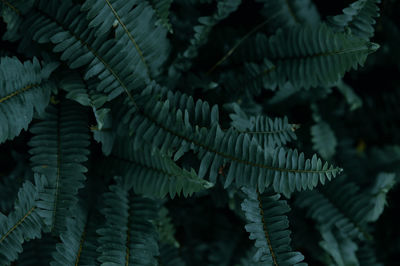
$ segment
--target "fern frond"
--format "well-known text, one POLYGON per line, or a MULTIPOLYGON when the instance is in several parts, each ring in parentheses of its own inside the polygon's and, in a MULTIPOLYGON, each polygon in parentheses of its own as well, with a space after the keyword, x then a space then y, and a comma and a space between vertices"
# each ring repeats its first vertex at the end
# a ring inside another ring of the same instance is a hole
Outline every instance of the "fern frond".
POLYGON ((167 31, 161 26, 156 26, 156 15, 154 10, 146 1, 122 0, 107 0, 103 1, 87 0, 82 6, 81 10, 88 11, 87 18, 90 22, 88 26, 96 28, 96 36, 106 35, 113 26, 115 20, 116 24, 115 30, 115 37, 119 44, 122 44, 124 48, 128 50, 127 56, 132 64, 136 65, 136 74, 145 75, 151 77, 155 77, 159 75, 161 67, 168 55, 169 49, 169 43, 166 37, 167 31))
POLYGON ((311 133, 313 145, 313 149, 318 152, 321 156, 323 158, 327 160, 331 158, 335 153, 336 145, 337 147, 337 140, 335 135, 332 129, 329 124, 324 121, 321 120, 315 124, 311 127, 311 133))
POLYGON ((294 26, 305 24, 314 25, 318 25, 320 21, 320 16, 316 7, 310 0, 257 0, 257 2, 263 3, 263 7, 260 12, 265 18, 269 19, 270 23, 268 25, 272 33, 279 28, 288 28, 294 26))
POLYGON ((339 230, 331 230, 321 229, 322 242, 320 240, 320 245, 330 257, 329 256, 329 261, 326 261, 326 265, 335 265, 339 266, 356 265, 360 265, 356 255, 356 252, 358 248, 357 244, 345 235, 339 230))
POLYGON ((329 230, 334 227, 339 228, 344 235, 351 238, 357 237, 363 239, 371 239, 371 236, 368 231, 367 224, 369 222, 371 209, 371 196, 359 192, 359 188, 354 182, 344 182, 345 178, 336 179, 336 180, 319 191, 314 190, 301 193, 298 197, 296 203, 301 207, 307 209, 307 216, 308 216, 316 220, 320 225, 324 225, 324 230, 329 230))
POLYGON ((370 194, 372 198, 371 200, 372 206, 370 211, 368 221, 373 222, 377 221, 380 216, 383 212, 385 205, 387 204, 386 199, 387 194, 392 187, 396 184, 396 178, 395 174, 391 173, 379 173, 376 178, 375 183, 371 189, 370 194))
POLYGON ((14 210, 7 217, 0 213, 0 265, 10 265, 11 262, 18 258, 18 254, 22 252, 22 244, 26 241, 41 237, 41 233, 44 226, 42 219, 39 214, 37 204, 40 192, 43 188, 42 183, 44 177, 35 176, 36 181, 34 186, 30 181, 26 181, 22 186, 18 193, 18 196, 14 206, 14 210))
POLYGON ((156 211, 154 202, 149 199, 135 196, 130 193, 128 186, 117 179, 117 184, 111 185, 110 190, 104 194, 105 208, 101 209, 106 219, 105 226, 97 230, 99 236, 99 246, 98 250, 101 254, 98 260, 104 265, 158 265, 155 256, 159 255, 157 240, 157 234, 154 225, 149 221, 156 218, 156 211))
POLYGON ((16 57, 2 57, 0 60, 0 114, 0 143, 19 135, 22 129, 26 130, 33 117, 34 112, 42 114, 50 99, 50 95, 53 85, 47 81, 51 73, 59 65, 56 63, 43 64, 42 67, 35 57, 31 63, 30 61, 20 62, 16 57))
POLYGON ((46 1, 42 0, 37 4, 37 8, 30 13, 23 26, 27 33, 29 33, 33 36, 27 36, 40 43, 51 43, 55 44, 52 52, 62 52, 61 56, 61 60, 66 61, 70 68, 74 69, 88 64, 84 77, 87 80, 95 75, 100 81, 96 89, 100 92, 108 94, 108 100, 113 99, 125 91, 133 100, 130 90, 141 88, 146 82, 145 74, 141 75, 136 65, 132 63, 131 59, 128 55, 129 49, 122 44, 113 39, 108 39, 104 35, 96 37, 94 31, 88 28, 88 22, 86 19, 85 14, 80 12, 80 5, 75 5, 69 0, 62 1, 56 0, 46 1))
POLYGON ((122 139, 115 147, 112 153, 112 159, 113 163, 111 169, 117 169, 118 173, 124 177, 124 181, 137 194, 142 194, 151 197, 158 197, 162 198, 169 194, 171 198, 182 195, 185 197, 190 196, 194 193, 212 187, 212 183, 198 177, 194 170, 188 171, 177 166, 172 159, 165 154, 146 145, 141 150, 134 150, 127 139, 122 139))
POLYGON ((234 105, 235 114, 231 114, 229 115, 232 120, 231 125, 238 129, 239 131, 247 134, 251 136, 258 142, 261 147, 270 147, 274 148, 277 146, 282 146, 291 141, 297 138, 294 133, 296 126, 288 123, 288 119, 286 116, 282 119, 283 118, 278 118, 272 119, 266 116, 251 116, 249 119, 246 114, 242 111, 238 105, 234 105))
POLYGON ((73 210, 73 217, 66 217, 66 231, 61 232, 60 237, 63 242, 56 245, 56 251, 53 252, 53 261, 49 264, 52 266, 75 265, 98 265, 97 259, 98 255, 96 252, 96 242, 89 242, 93 239, 88 239, 88 230, 92 230, 95 228, 88 227, 95 225, 91 223, 89 215, 84 208, 77 205, 73 210))
MULTIPOLYGON (((268 59, 275 65, 277 74, 277 83, 279 87, 284 85, 288 79, 295 87, 309 88, 325 84, 333 84, 339 80, 344 74, 352 68, 357 69, 358 65, 362 66, 366 59, 368 54, 377 50, 378 45, 354 36, 342 33, 335 33, 329 28, 324 23, 317 27, 303 26, 305 27, 292 27, 284 31, 279 29, 277 34, 270 37, 267 49, 268 59)), ((275 82, 269 86, 273 88, 275 82)))
POLYGON ((77 195, 78 189, 82 188, 85 177, 84 173, 88 170, 81 164, 87 161, 89 138, 85 110, 77 104, 72 102, 63 102, 56 107, 50 105, 46 112, 46 119, 36 124, 31 128, 31 132, 35 135, 28 144, 32 147, 29 151, 32 155, 31 159, 33 171, 39 173, 46 175, 48 182, 40 196, 39 207, 47 225, 53 233, 64 231, 65 222, 65 218, 71 216, 70 209, 77 201, 77 195))
POLYGON ((350 4, 347 8, 343 9, 343 14, 334 16, 332 17, 328 17, 328 25, 332 27, 334 30, 342 32, 348 29, 351 31, 351 34, 367 40, 371 38, 374 34, 374 30, 373 25, 376 23, 375 18, 379 17, 379 9, 378 4, 382 1, 378 0, 359 0, 350 4))
POLYGON ((246 231, 250 233, 250 239, 255 240, 255 247, 258 249, 253 259, 257 262, 264 262, 270 265, 300 265, 304 258, 302 254, 298 252, 293 252, 290 246, 290 232, 288 229, 288 219, 284 214, 288 212, 290 209, 285 200, 279 200, 280 196, 279 194, 273 195, 261 194, 254 189, 244 188, 243 189, 248 198, 245 199, 241 206, 249 223, 245 226, 246 231))
POLYGON ((161 102, 148 101, 140 114, 131 118, 131 113, 127 114, 123 121, 129 121, 129 127, 131 131, 136 133, 133 137, 136 142, 145 141, 163 150, 175 151, 174 147, 178 146, 187 150, 192 149, 201 160, 199 172, 199 178, 203 177, 209 171, 211 183, 215 183, 219 167, 230 162, 229 170, 225 183, 225 188, 235 180, 237 186, 259 186, 260 192, 272 184, 275 192, 281 192, 288 195, 295 190, 310 189, 316 186, 319 180, 324 184, 326 178, 330 179, 340 173, 341 169, 324 163, 314 155, 311 160, 305 159, 303 153, 299 153, 295 150, 275 149, 271 150, 260 147, 255 139, 251 139, 246 133, 239 133, 232 128, 225 132, 216 124, 209 129, 205 128, 193 127, 188 120, 188 114, 178 110, 170 109, 169 101, 161 102))

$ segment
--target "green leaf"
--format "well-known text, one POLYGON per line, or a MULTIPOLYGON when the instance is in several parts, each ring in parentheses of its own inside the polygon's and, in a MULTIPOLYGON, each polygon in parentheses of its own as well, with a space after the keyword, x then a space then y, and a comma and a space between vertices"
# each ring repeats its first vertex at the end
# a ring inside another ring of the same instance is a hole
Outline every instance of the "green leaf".
POLYGON ((105 225, 97 230, 100 245, 97 250, 101 253, 98 259, 102 265, 125 265, 129 264, 136 265, 158 265, 155 257, 159 254, 157 242, 157 233, 155 227, 150 221, 156 218, 156 210, 154 202, 149 199, 136 196, 129 192, 128 186, 122 183, 118 178, 115 185, 110 185, 110 191, 103 194, 105 207, 101 210, 106 219, 105 225))
POLYGON ((16 57, 2 57, 0 60, 0 78, 1 82, 0 99, 0 143, 19 135, 22 129, 26 130, 29 124, 32 120, 35 112, 41 116, 50 99, 50 95, 53 85, 47 81, 50 75, 58 65, 58 63, 52 63, 46 64, 42 67, 35 57, 31 63, 30 61, 20 62, 16 57))
POLYGON ((290 246, 291 239, 288 227, 289 224, 288 219, 284 214, 288 212, 290 209, 285 200, 279 200, 280 196, 279 194, 274 195, 262 194, 253 189, 243 188, 243 191, 246 193, 247 197, 242 204, 242 209, 245 213, 246 218, 248 222, 245 227, 246 231, 250 233, 250 239, 255 241, 255 246, 258 250, 254 256, 254 262, 263 262, 269 265, 300 265, 299 263, 303 261, 304 257, 300 252, 293 252, 290 246))
POLYGON ((29 181, 25 181, 18 193, 18 196, 14 206, 14 210, 7 217, 0 213, 0 265, 10 265, 10 263, 18 258, 18 254, 22 252, 22 243, 29 240, 41 237, 42 229, 44 225, 38 211, 37 203, 40 191, 43 189, 43 176, 35 175, 35 186, 29 181))
POLYGON ((46 112, 45 120, 35 124, 30 130, 35 136, 29 141, 32 166, 34 172, 46 175, 48 182, 45 186, 45 190, 40 194, 40 200, 38 206, 47 226, 55 234, 64 230, 65 228, 66 217, 72 216, 70 210, 78 201, 77 196, 78 190, 84 186, 83 182, 86 178, 84 174, 88 170, 82 164, 87 161, 89 138, 85 109, 73 102, 66 101, 56 106, 49 106, 46 112))

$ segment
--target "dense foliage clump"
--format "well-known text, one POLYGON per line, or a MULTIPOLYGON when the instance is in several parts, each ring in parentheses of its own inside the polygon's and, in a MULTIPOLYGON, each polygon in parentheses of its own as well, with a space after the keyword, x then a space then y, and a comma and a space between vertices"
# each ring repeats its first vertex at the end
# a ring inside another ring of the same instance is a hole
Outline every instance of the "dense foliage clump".
POLYGON ((396 265, 400 244, 396 217, 397 184, 400 174, 400 108, 400 79, 400 22, 396 12, 400 7, 397 1, 364 0, 350 1, 272 0, 190 0, 1 0, 0 7, 2 36, 0 60, 0 265, 306 265, 396 265))

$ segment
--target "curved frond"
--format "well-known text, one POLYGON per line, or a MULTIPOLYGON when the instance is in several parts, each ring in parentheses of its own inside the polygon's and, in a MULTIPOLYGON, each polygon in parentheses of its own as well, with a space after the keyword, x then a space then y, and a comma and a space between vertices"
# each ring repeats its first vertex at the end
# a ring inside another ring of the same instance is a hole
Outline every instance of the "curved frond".
POLYGON ((319 244, 325 251, 329 256, 329 261, 326 261, 326 265, 336 265, 340 266, 355 265, 360 265, 356 255, 356 252, 358 248, 357 244, 345 235, 339 230, 332 230, 336 228, 332 228, 331 230, 322 229, 321 232, 322 240, 319 244))
POLYGON ((382 0, 359 0, 352 3, 347 7, 343 10, 343 14, 337 15, 332 17, 328 17, 328 22, 331 27, 337 31, 343 32, 349 29, 353 35, 354 35, 367 40, 374 35, 374 29, 373 27, 376 22, 375 18, 379 17, 379 9, 378 5, 382 0))
POLYGON ((99 246, 98 250, 101 254, 98 259, 102 265, 141 265, 145 266, 152 265, 158 265, 155 256, 159 255, 157 240, 157 233, 155 227, 150 221, 156 218, 156 211, 154 202, 149 199, 136 196, 129 192, 128 186, 117 179, 117 184, 110 186, 110 191, 104 194, 105 207, 101 210, 105 216, 106 220, 105 226, 97 230, 99 236, 99 246))
POLYGON ((99 36, 106 35, 113 27, 115 32, 115 37, 119 44, 122 44, 124 48, 128 50, 127 56, 132 64, 136 65, 137 70, 137 74, 145 75, 152 77, 159 75, 161 67, 168 55, 169 49, 169 43, 166 37, 167 32, 164 27, 156 25, 156 14, 152 7, 146 1, 126 0, 107 0, 103 1, 91 0, 86 0, 81 9, 88 12, 86 17, 90 22, 88 27, 95 27, 96 35, 99 36))
POLYGON ((301 87, 308 88, 323 85, 333 84, 339 80, 344 74, 352 68, 357 69, 358 65, 363 65, 369 53, 376 51, 379 46, 375 44, 352 35, 341 33, 335 33, 324 24, 317 27, 304 26, 306 27, 292 27, 284 31, 279 29, 277 34, 270 37, 267 49, 268 59, 276 66, 277 78, 276 82, 279 87, 284 85, 288 79, 295 87, 301 87))
POLYGON ((217 123, 209 129, 205 128, 193 127, 188 120, 188 113, 178 110, 170 109, 169 101, 147 101, 143 111, 131 118, 131 113, 127 114, 124 120, 129 122, 130 131, 135 132, 134 141, 140 142, 145 141, 163 150, 174 151, 173 147, 179 146, 186 150, 193 149, 201 161, 198 177, 203 178, 209 171, 211 183, 215 183, 219 168, 226 163, 230 163, 229 171, 226 178, 225 187, 229 186, 235 179, 236 186, 258 186, 261 192, 271 184, 275 191, 284 193, 288 195, 295 190, 310 189, 316 186, 319 180, 324 185, 326 178, 330 179, 340 173, 341 169, 324 163, 314 155, 311 160, 305 158, 303 153, 299 154, 296 150, 274 149, 262 149, 255 139, 251 139, 246 133, 239 133, 232 128, 224 132, 217 123))
POLYGON ((392 187, 396 184, 396 175, 392 173, 379 173, 376 178, 375 183, 371 189, 370 194, 372 198, 371 203, 372 201, 372 207, 370 211, 370 216, 368 221, 373 222, 377 221, 380 216, 383 212, 384 208, 387 204, 386 199, 387 194, 392 187))
POLYGON ((53 86, 50 83, 46 82, 52 71, 59 65, 56 63, 50 63, 42 67, 35 57, 31 63, 30 61, 20 62, 16 57, 2 57, 0 60, 0 124, 0 143, 19 135, 22 129, 26 130, 33 117, 34 112, 42 114, 50 99, 50 94, 53 86))
POLYGON ((270 265, 300 265, 304 258, 302 254, 298 252, 293 252, 290 246, 291 239, 290 235, 288 218, 283 214, 288 213, 290 209, 285 200, 279 200, 280 196, 279 194, 273 195, 261 194, 254 189, 244 188, 242 190, 246 193, 247 197, 242 204, 242 209, 245 213, 246 218, 248 222, 245 227, 246 231, 250 233, 250 239, 255 240, 255 247, 258 249, 253 259, 257 262, 264 262, 270 265))
POLYGON ((43 182, 43 177, 35 176, 36 182, 36 187, 30 181, 26 181, 22 186, 18 193, 18 196, 14 206, 14 210, 7 217, 0 213, 0 265, 10 265, 11 262, 18 258, 18 254, 22 252, 22 244, 26 241, 41 237, 42 229, 44 225, 37 208, 37 201, 39 197, 39 193, 42 189, 43 182))
POLYGON ((30 13, 23 26, 27 33, 31 34, 32 39, 40 43, 52 43, 55 45, 52 51, 57 53, 61 52, 61 60, 66 61, 70 68, 74 69, 88 64, 84 77, 86 80, 92 77, 96 76, 100 81, 96 88, 99 92, 106 93, 109 100, 113 99, 125 91, 132 97, 129 91, 143 87, 147 79, 138 66, 132 63, 131 57, 127 56, 130 50, 122 44, 113 39, 107 39, 107 36, 95 36, 94 30, 90 29, 84 13, 80 13, 80 6, 74 4, 68 0, 63 1, 55 0, 46 1, 42 0, 37 4, 37 8, 30 13))
POLYGON ((370 218, 371 207, 371 197, 359 192, 359 187, 352 182, 345 182, 343 177, 336 180, 319 191, 314 190, 301 193, 298 197, 296 202, 301 208, 306 208, 308 216, 316 220, 319 225, 323 225, 326 230, 336 227, 346 236, 353 238, 358 237, 362 239, 370 239, 371 237, 368 231, 367 224, 370 218))
POLYGON ((158 197, 162 198, 169 194, 171 198, 182 195, 185 197, 190 196, 194 193, 212 187, 212 183, 198 177, 194 170, 188 171, 177 166, 171 158, 157 150, 145 145, 142 149, 134 150, 127 139, 122 139, 115 147, 111 155, 112 169, 116 169, 117 173, 122 175, 129 187, 137 194, 143 194, 152 197, 158 197))
POLYGON ((70 209, 77 201, 77 195, 78 189, 82 188, 85 177, 84 173, 88 170, 81 164, 87 161, 89 138, 85 109, 81 108, 78 104, 71 102, 63 102, 57 106, 49 106, 46 112, 45 120, 36 124, 31 128, 31 132, 35 135, 28 144, 32 147, 29 151, 32 155, 31 159, 33 171, 39 173, 46 175, 48 183, 45 187, 45 191, 41 193, 40 198, 39 207, 47 225, 53 233, 63 231, 65 224, 65 218, 71 216, 70 209))

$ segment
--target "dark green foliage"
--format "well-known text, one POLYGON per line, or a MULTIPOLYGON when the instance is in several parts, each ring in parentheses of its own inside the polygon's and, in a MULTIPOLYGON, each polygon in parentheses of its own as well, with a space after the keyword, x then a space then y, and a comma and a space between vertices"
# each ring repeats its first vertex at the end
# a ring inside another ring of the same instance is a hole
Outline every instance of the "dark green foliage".
POLYGON ((394 1, 365 0, 347 1, 295 0, 200 0, 28 0, 0 0, 0 10, 2 36, 0 54, 0 265, 103 265, 237 266, 242 265, 376 265, 396 263, 400 248, 396 202, 400 172, 399 67, 400 25, 395 10, 400 10, 400 4, 394 1))
POLYGON ((52 86, 46 82, 52 72, 57 65, 56 63, 50 64, 42 68, 38 60, 34 57, 33 62, 28 61, 23 64, 16 58, 2 57, 0 63, 0 77, 2 89, 0 93, 0 122, 2 125, 0 133, 0 143, 19 135, 22 129, 26 130, 33 117, 35 112, 41 116, 45 108, 49 102, 52 86))
POLYGON ((7 216, 0 214, 0 228, 1 232, 0 245, 0 263, 6 265, 18 258, 18 254, 22 252, 22 243, 40 237, 44 225, 38 211, 37 204, 40 191, 43 190, 43 181, 44 177, 36 176, 37 180, 35 187, 30 181, 26 181, 22 186, 18 193, 18 196, 14 206, 14 210, 7 216))
POLYGON ((71 215, 70 209, 77 201, 77 195, 78 189, 82 188, 85 177, 84 173, 88 170, 81 163, 86 162, 89 152, 86 148, 89 144, 88 138, 89 138, 86 118, 85 109, 73 102, 66 102, 60 104, 56 107, 49 105, 43 121, 32 127, 31 132, 35 135, 28 144, 32 147, 30 151, 33 171, 39 173, 46 175, 47 181, 44 187, 44 191, 40 193, 40 198, 38 207, 40 208, 46 224, 52 232, 56 233, 64 230, 67 217, 71 215))
POLYGON ((151 221, 156 218, 155 204, 149 199, 134 196, 129 190, 129 186, 119 179, 116 179, 117 184, 110 186, 110 191, 104 194, 104 202, 105 206, 103 213, 106 219, 105 225, 97 230, 99 236, 98 241, 100 245, 97 250, 101 253, 98 259, 103 265, 125 265, 129 264, 136 265, 157 265, 155 257, 159 254, 157 240, 157 236, 155 228, 151 221))
POLYGON ((375 18, 379 16, 379 8, 377 4, 381 2, 380 0, 359 0, 354 2, 344 9, 343 10, 343 14, 327 18, 329 23, 336 31, 343 31, 350 30, 351 33, 364 39, 368 39, 372 37, 374 33, 374 24, 376 23, 375 18))
POLYGON ((305 258, 298 252, 293 252, 290 248, 290 232, 288 229, 288 219, 284 214, 288 212, 290 209, 286 202, 278 199, 281 197, 278 195, 270 195, 266 194, 262 195, 257 191, 253 189, 244 189, 244 191, 247 195, 248 199, 245 199, 241 206, 249 223, 245 227, 250 234, 250 239, 255 240, 255 246, 258 250, 254 256, 254 261, 259 261, 264 262, 269 265, 302 265, 300 263, 305 258))

